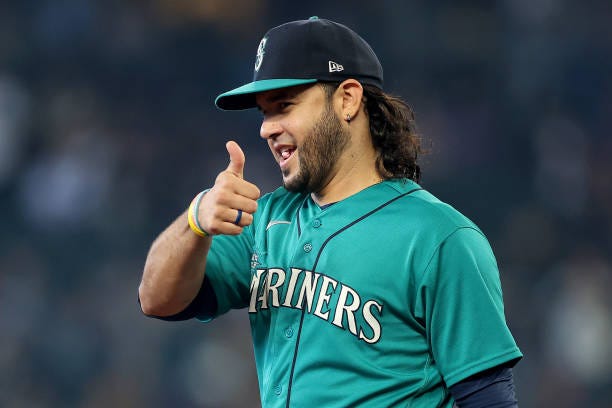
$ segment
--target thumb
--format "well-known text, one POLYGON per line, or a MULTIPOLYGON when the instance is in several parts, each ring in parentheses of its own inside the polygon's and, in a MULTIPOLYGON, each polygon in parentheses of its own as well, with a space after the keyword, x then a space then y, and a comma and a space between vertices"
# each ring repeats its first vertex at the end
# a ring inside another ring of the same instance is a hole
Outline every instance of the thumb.
POLYGON ((245 157, 244 153, 238 144, 234 141, 228 141, 226 144, 226 148, 229 154, 230 158, 230 162, 226 170, 233 173, 240 178, 243 178, 244 167, 245 161, 245 157))

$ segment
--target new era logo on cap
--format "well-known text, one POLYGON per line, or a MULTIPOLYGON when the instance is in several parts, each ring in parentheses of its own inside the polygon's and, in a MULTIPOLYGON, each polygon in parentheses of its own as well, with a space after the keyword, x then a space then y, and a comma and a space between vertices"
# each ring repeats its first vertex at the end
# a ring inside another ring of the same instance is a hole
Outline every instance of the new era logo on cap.
POLYGON ((341 65, 337 63, 330 60, 329 62, 328 60, 329 71, 330 73, 335 72, 339 72, 344 70, 344 67, 341 65))

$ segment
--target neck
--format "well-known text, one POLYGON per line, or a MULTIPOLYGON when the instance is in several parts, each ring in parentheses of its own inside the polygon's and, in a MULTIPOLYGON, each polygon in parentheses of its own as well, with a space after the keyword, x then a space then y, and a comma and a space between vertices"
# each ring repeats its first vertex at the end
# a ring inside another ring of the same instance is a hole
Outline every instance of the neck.
POLYGON ((327 184, 320 190, 311 194, 312 199, 319 205, 324 205, 342 200, 362 190, 375 184, 380 183, 383 179, 376 169, 376 156, 373 148, 362 148, 356 145, 356 148, 349 147, 340 159, 334 173, 331 176, 327 184))

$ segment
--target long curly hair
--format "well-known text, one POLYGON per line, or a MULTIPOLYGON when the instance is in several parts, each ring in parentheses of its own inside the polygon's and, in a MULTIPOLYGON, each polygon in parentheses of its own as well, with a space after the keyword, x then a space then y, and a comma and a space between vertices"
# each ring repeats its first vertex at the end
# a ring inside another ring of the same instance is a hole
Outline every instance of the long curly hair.
MULTIPOLYGON (((373 145, 378 154, 376 165, 379 172, 384 179, 405 178, 418 182, 421 178, 421 169, 417 162, 418 158, 422 151, 421 146, 421 139, 417 132, 415 118, 413 111, 401 98, 387 94, 375 86, 363 85, 363 99, 364 107, 369 119, 369 127, 373 145)), ((339 83, 321 83, 326 93, 328 100, 330 100, 339 83)))

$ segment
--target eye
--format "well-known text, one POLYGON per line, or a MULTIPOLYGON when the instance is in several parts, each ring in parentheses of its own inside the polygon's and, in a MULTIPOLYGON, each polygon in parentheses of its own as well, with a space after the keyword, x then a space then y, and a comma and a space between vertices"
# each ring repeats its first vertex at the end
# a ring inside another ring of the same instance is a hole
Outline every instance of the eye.
POLYGON ((288 107, 292 105, 292 103, 287 101, 281 101, 283 102, 279 102, 278 107, 280 110, 284 110, 288 108, 288 107))

